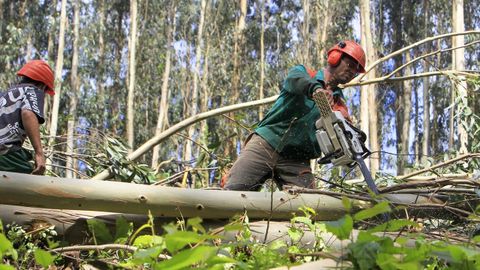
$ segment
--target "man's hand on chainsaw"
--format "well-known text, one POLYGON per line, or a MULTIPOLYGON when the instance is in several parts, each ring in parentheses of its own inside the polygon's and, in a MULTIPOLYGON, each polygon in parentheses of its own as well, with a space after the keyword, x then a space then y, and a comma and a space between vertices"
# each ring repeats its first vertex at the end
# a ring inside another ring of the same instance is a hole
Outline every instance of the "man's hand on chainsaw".
POLYGON ((331 107, 333 107, 334 103, 333 93, 332 90, 320 88, 317 88, 314 92, 312 96, 316 95, 318 93, 323 92, 325 95, 331 107))

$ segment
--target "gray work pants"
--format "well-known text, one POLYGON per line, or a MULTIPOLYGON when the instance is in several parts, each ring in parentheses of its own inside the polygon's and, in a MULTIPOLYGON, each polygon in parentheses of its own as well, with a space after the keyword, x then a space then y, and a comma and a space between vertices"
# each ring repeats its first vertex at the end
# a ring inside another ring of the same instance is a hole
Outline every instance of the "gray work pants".
POLYGON ((257 134, 252 134, 251 138, 247 139, 246 145, 229 171, 225 189, 232 190, 254 191, 259 190, 264 182, 270 178, 274 180, 281 190, 283 185, 289 185, 310 188, 314 188, 314 178, 310 166, 309 160, 301 160, 284 158, 270 146, 270 144, 257 134))

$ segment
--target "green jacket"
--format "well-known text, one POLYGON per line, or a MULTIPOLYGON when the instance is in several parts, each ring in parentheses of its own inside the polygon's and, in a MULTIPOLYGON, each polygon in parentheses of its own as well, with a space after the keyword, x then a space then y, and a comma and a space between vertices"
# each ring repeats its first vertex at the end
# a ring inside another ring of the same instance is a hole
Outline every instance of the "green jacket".
MULTIPOLYGON (((259 124, 255 132, 263 138, 278 152, 284 157, 294 159, 312 159, 321 157, 321 152, 315 136, 315 123, 320 116, 319 111, 311 97, 312 93, 319 88, 325 88, 323 69, 315 73, 309 70, 302 65, 298 65, 289 70, 278 98, 263 120, 259 124)), ((341 89, 334 90, 334 97, 337 96, 343 97, 341 89)))

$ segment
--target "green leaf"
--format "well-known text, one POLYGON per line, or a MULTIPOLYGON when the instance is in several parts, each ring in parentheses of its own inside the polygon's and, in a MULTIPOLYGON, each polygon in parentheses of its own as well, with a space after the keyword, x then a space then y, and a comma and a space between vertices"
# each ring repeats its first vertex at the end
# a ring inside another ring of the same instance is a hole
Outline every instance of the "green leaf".
POLYGON ((276 250, 278 249, 287 247, 287 245, 284 240, 276 240, 268 244, 269 249, 276 250))
POLYGON ((174 256, 170 259, 162 262, 156 265, 154 269, 167 269, 171 270, 182 269, 195 264, 206 261, 211 257, 215 255, 217 248, 213 247, 205 246, 200 246, 193 249, 188 249, 180 252, 174 256))
POLYGON ((195 217, 187 220, 187 228, 191 228, 190 227, 194 229, 194 231, 199 231, 203 233, 206 233, 206 231, 202 225, 201 226, 202 220, 200 217, 195 217))
POLYGON ((133 256, 133 260, 132 261, 137 264, 150 263, 155 262, 158 257, 161 253, 163 249, 164 248, 156 246, 151 248, 145 249, 141 249, 136 252, 133 256))
POLYGON ((390 206, 389 206, 388 202, 384 201, 382 201, 371 208, 363 210, 359 212, 354 215, 354 220, 358 221, 367 219, 383 213, 390 212, 391 210, 390 206))
POLYGON ((35 261, 39 264, 46 268, 50 265, 53 264, 55 257, 53 256, 48 252, 44 250, 40 249, 36 249, 34 252, 35 261))
POLYGON ((231 223, 233 224, 229 224, 225 226, 224 227, 224 231, 239 231, 243 229, 243 224, 239 223, 231 223))
POLYGON ((350 254, 354 258, 353 262, 359 266, 354 268, 358 269, 376 269, 376 258, 378 253, 380 249, 380 245, 376 242, 363 242, 359 243, 353 243, 349 245, 350 254))
POLYGON ((0 234, 0 253, 4 253, 12 250, 13 248, 13 246, 11 242, 6 238, 4 234, 0 234))
POLYGON ((351 201, 348 197, 342 196, 342 203, 347 213, 351 211, 352 206, 352 202, 351 201))
POLYGON ((301 223, 307 225, 311 231, 314 231, 314 226, 311 219, 307 217, 295 217, 291 219, 292 222, 301 223))
POLYGON ((370 232, 391 232, 398 231, 404 227, 409 226, 419 227, 417 223, 412 221, 403 219, 398 219, 400 220, 391 220, 385 223, 378 225, 373 228, 368 230, 370 232))
POLYGON ((102 244, 109 243, 113 242, 113 238, 109 230, 105 224, 105 223, 95 219, 91 219, 86 221, 90 230, 93 234, 97 242, 97 243, 102 244))
POLYGON ((14 267, 10 265, 0 264, 0 270, 15 270, 15 269, 14 267))
POLYGON ((218 238, 217 236, 205 235, 201 235, 194 232, 186 231, 178 231, 172 234, 167 234, 165 237, 166 246, 168 251, 172 253, 179 250, 184 247, 188 244, 193 244, 201 242, 207 239, 214 239, 218 238))
POLYGON ((122 216, 120 216, 116 221, 116 225, 115 240, 117 240, 121 238, 127 238, 133 229, 133 227, 132 223, 130 223, 122 216))
POLYGON ((348 238, 353 228, 353 220, 351 216, 350 215, 346 215, 346 216, 336 221, 326 222, 325 223, 327 231, 332 233, 336 236, 341 240, 344 240, 348 238))
POLYGON ((292 242, 296 242, 300 240, 303 235, 304 234, 302 230, 299 230, 299 229, 295 227, 290 227, 287 232, 292 241, 292 242))
POLYGON ((163 244, 164 241, 162 237, 154 235, 141 235, 135 239, 133 245, 140 248, 147 248, 153 246, 158 246, 162 244, 163 244))

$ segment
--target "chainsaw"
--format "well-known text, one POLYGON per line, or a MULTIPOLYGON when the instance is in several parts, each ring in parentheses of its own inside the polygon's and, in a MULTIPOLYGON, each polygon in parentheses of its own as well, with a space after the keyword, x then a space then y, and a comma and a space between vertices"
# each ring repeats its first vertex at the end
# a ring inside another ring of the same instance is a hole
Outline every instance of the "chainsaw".
POLYGON ((320 117, 315 124, 317 130, 315 134, 321 150, 323 157, 318 160, 318 164, 327 164, 331 163, 335 166, 346 166, 351 168, 358 165, 370 190, 376 194, 379 194, 377 186, 374 182, 370 172, 365 163, 364 159, 370 155, 371 153, 365 145, 366 137, 365 133, 360 130, 347 121, 340 112, 332 110, 325 93, 317 90, 312 97, 320 111, 320 117))

